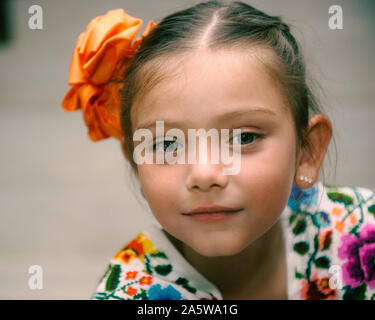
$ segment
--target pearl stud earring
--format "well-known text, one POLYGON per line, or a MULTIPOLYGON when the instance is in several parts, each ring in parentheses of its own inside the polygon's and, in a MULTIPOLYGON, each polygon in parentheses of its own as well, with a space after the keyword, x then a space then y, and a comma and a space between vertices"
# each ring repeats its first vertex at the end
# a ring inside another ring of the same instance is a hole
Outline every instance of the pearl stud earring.
POLYGON ((312 179, 308 177, 301 175, 299 178, 299 180, 304 181, 310 183, 312 182, 312 179))

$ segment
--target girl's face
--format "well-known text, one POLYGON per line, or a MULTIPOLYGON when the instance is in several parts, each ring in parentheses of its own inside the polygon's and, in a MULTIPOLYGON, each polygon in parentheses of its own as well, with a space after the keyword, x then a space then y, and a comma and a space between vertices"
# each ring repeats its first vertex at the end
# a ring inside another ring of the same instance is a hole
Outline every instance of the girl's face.
MULTIPOLYGON (((233 255, 243 250, 273 226, 286 206, 292 186, 295 170, 296 137, 291 111, 284 106, 282 93, 268 75, 257 57, 233 49, 214 52, 203 50, 185 59, 178 66, 179 76, 160 83, 149 92, 133 107, 132 114, 133 130, 144 127, 145 123, 153 123, 154 128, 149 128, 157 140, 155 128, 156 120, 164 120, 164 133, 173 128, 183 129, 187 140, 187 129, 230 129, 231 143, 241 145, 241 168, 238 174, 224 176, 222 168, 231 166, 218 163, 199 164, 198 151, 195 164, 150 164, 138 165, 138 176, 140 180, 142 193, 159 223, 170 234, 186 244, 199 253, 206 256, 220 256, 233 255), (204 205, 219 205, 244 209, 223 220, 217 221, 198 221, 190 216, 182 214, 204 205), (242 136, 232 137, 232 129, 242 129, 242 136), (229 112, 242 112, 230 116, 229 112)), ((210 140, 208 138, 207 153, 210 161, 210 140)), ((199 146, 197 139, 197 151, 199 146)))

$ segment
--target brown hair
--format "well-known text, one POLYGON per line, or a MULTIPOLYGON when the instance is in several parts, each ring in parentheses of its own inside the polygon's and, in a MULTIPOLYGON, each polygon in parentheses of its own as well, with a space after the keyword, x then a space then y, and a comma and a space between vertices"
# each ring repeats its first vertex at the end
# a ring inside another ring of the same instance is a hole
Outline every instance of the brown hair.
POLYGON ((132 157, 134 148, 131 115, 131 109, 136 100, 157 84, 166 79, 171 69, 166 66, 169 56, 183 55, 197 49, 202 46, 212 50, 223 48, 233 48, 237 47, 250 50, 256 46, 265 49, 272 50, 274 58, 262 61, 269 75, 276 79, 283 91, 288 105, 291 109, 294 121, 297 138, 297 154, 301 147, 306 149, 312 155, 312 147, 307 135, 307 129, 309 117, 314 114, 323 113, 322 108, 312 90, 312 84, 309 84, 306 75, 304 59, 297 41, 290 31, 290 27, 277 16, 271 16, 247 4, 238 1, 229 3, 221 1, 207 1, 167 16, 144 38, 124 76, 125 84, 122 94, 121 123, 124 139, 123 147, 133 169, 137 172, 137 166, 132 157))

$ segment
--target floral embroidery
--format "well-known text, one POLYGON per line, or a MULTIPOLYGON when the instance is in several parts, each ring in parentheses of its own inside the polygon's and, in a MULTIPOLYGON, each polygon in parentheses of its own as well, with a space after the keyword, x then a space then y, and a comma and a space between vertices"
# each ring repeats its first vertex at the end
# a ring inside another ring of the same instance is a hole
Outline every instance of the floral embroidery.
POLYGON ((329 248, 332 241, 332 231, 331 229, 320 233, 318 237, 319 246, 319 250, 321 251, 326 250, 329 248))
POLYGON ((147 284, 145 285, 150 284, 152 283, 152 276, 143 276, 140 280, 140 284, 147 284))
POLYGON ((125 278, 126 280, 131 279, 135 279, 138 272, 136 271, 130 271, 126 273, 126 278, 125 278))
MULTIPOLYGON (((173 268, 166 253, 155 248, 151 240, 142 232, 126 245, 114 256, 110 265, 108 266, 104 276, 100 279, 98 289, 93 295, 93 299, 103 300, 106 299, 131 300, 141 299, 144 300, 183 300, 185 299, 177 288, 184 288, 188 293, 197 294, 197 289, 190 284, 190 280, 184 277, 176 277, 172 285, 164 285, 165 281, 170 282, 170 278, 164 280, 163 286, 157 282, 164 277, 170 276, 173 272, 173 268), (140 272, 140 266, 144 267, 140 272)), ((218 300, 212 293, 208 292, 206 294, 208 300, 218 300)))
POLYGON ((293 181, 293 184, 290 196, 287 204, 293 211, 297 211, 300 207, 302 205, 315 205, 317 202, 318 189, 315 185, 312 187, 308 189, 303 189, 299 188, 293 181))
MULTIPOLYGON (((300 189, 294 183, 287 205, 285 224, 287 240, 288 280, 293 283, 288 283, 288 297, 292 299, 326 300, 337 299, 375 299, 375 190, 363 188, 330 186, 318 183, 307 189, 300 189)), ((199 290, 191 279, 184 274, 184 265, 174 266, 168 252, 160 251, 145 233, 140 233, 114 256, 100 280, 92 299, 145 300, 179 300, 184 299, 217 300, 214 294, 208 291, 199 290)))
POLYGON ((181 294, 180 292, 176 290, 173 286, 169 285, 163 289, 162 289, 160 284, 155 284, 150 287, 148 291, 148 295, 150 300, 180 300, 182 299, 181 294))
POLYGON ((338 254, 340 258, 347 261, 342 265, 343 277, 345 283, 352 287, 357 287, 361 284, 364 283, 370 287, 368 288, 375 289, 375 225, 367 224, 360 230, 359 237, 350 234, 341 236, 342 245, 339 249, 338 254))
POLYGON ((113 260, 117 260, 121 263, 128 263, 134 258, 139 258, 143 262, 145 258, 145 253, 155 253, 158 251, 152 246, 152 242, 146 237, 144 233, 140 233, 137 237, 122 248, 113 258, 113 260))
POLYGON ((127 294, 131 296, 133 296, 137 293, 137 289, 134 288, 130 286, 127 288, 127 294))
POLYGON ((307 300, 334 300, 337 294, 337 290, 329 288, 329 277, 318 278, 316 271, 310 281, 302 280, 301 298, 307 300))
POLYGON ((352 187, 340 187, 321 184, 323 192, 319 194, 317 186, 313 186, 309 189, 300 189, 294 183, 287 206, 292 210, 287 222, 291 229, 290 235, 293 245, 293 250, 296 254, 291 263, 294 269, 295 281, 299 281, 299 296, 303 299, 375 299, 375 291, 369 292, 375 288, 375 220, 371 218, 372 210, 375 210, 375 190, 352 187), (341 272, 338 276, 344 286, 338 287, 334 283, 331 289, 330 282, 332 275, 330 271, 330 266, 338 267, 341 272), (322 201, 316 207, 318 195, 322 201))

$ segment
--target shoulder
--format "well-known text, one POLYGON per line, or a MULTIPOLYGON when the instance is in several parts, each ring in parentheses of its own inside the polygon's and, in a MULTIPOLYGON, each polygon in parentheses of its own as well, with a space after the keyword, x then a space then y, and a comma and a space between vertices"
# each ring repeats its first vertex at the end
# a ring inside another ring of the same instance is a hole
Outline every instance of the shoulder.
POLYGON ((170 259, 168 253, 158 249, 157 245, 146 231, 139 233, 129 242, 120 249, 111 259, 104 273, 100 279, 96 289, 91 298, 95 300, 184 300, 200 299, 212 298, 209 294, 200 292, 194 287, 190 285, 189 280, 180 275, 174 270, 178 267, 170 259))
POLYGON ((326 185, 319 182, 311 188, 306 190, 294 190, 295 196, 299 191, 302 195, 298 201, 291 201, 288 206, 292 209, 288 221, 291 232, 288 257, 294 269, 294 296, 303 299, 375 299, 375 189, 356 186, 340 186, 326 185))

